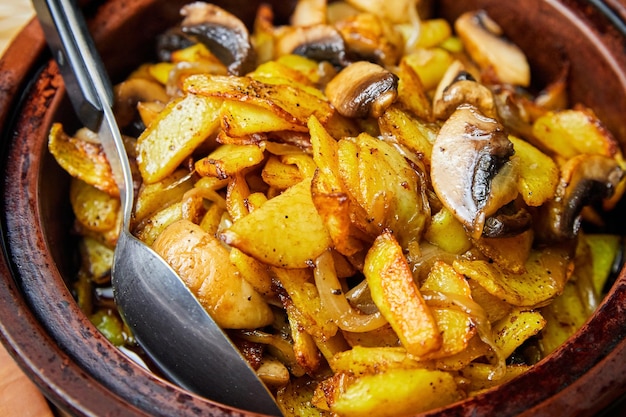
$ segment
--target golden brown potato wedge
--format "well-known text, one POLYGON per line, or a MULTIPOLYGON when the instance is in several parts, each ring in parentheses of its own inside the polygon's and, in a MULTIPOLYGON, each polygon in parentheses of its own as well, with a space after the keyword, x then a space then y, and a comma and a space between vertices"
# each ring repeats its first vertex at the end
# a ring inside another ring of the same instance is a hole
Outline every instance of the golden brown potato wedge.
POLYGON ((384 232, 376 240, 368 252, 365 262, 364 272, 370 289, 373 301, 398 335, 404 347, 410 354, 420 357, 436 350, 441 346, 441 335, 435 319, 423 298, 413 279, 411 271, 400 246, 393 235, 389 232, 384 232))
POLYGON ((119 196, 119 192, 109 164, 101 145, 89 142, 72 137, 68 135, 64 132, 63 127, 60 123, 54 123, 51 128, 49 135, 48 146, 49 150, 61 167, 71 175, 113 196, 119 196))

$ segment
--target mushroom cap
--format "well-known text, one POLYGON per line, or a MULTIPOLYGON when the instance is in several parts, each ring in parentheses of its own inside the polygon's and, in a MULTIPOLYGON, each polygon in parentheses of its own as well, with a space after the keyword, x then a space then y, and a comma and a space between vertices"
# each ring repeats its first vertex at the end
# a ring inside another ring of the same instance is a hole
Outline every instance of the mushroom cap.
POLYGON ((482 236, 485 220, 517 196, 517 178, 515 166, 510 159, 514 152, 513 146, 504 130, 503 126, 496 120, 482 114, 478 108, 469 104, 462 104, 442 126, 434 143, 431 161, 431 180, 436 193, 442 203, 470 232, 473 238, 482 236))
POLYGON ((341 115, 346 117, 363 118, 369 116, 378 117, 397 99, 398 80, 397 76, 379 65, 365 61, 358 61, 345 68, 340 72, 328 83, 325 92, 329 100, 341 115))
POLYGON ((543 206, 539 214, 536 228, 538 237, 542 242, 560 242, 574 239, 577 235, 581 224, 581 212, 584 207, 612 196, 616 188, 624 176, 624 172, 619 162, 613 158, 601 155, 582 154, 569 159, 561 168, 561 179, 555 194, 555 198, 543 206))
POLYGON ((212 4, 198 1, 184 6, 181 10, 181 14, 185 17, 181 25, 182 33, 204 43, 228 68, 230 74, 237 75, 242 75, 253 70, 256 65, 256 54, 251 42, 248 30, 244 23, 236 16, 217 6, 212 4))
POLYGON ((276 41, 276 55, 297 54, 318 61, 327 61, 338 67, 343 67, 351 63, 347 57, 347 47, 343 38, 337 29, 332 26, 325 24, 318 24, 304 27, 290 27, 281 32, 276 41))

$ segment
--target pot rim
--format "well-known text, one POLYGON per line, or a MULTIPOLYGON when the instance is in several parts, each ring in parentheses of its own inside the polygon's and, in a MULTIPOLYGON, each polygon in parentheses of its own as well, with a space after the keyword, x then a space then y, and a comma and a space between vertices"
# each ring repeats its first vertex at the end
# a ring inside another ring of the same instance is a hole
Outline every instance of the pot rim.
MULTIPOLYGON (((104 384, 56 342, 49 329, 32 310, 32 306, 24 295, 18 279, 20 266, 7 243, 7 222, 2 222, 3 254, 0 266, 0 307, 0 338, 9 352, 47 397, 59 407, 75 415, 151 415, 142 403, 135 403, 132 399, 111 391, 111 387, 104 384)), ((601 380, 604 369, 614 369, 626 359, 626 321, 618 319, 626 316, 626 267, 609 293, 587 324, 554 353, 539 363, 538 367, 549 367, 548 361, 566 362, 571 354, 580 352, 579 343, 590 346, 589 361, 583 368, 575 369, 572 375, 564 375, 564 387, 551 395, 535 399, 535 404, 522 415, 536 415, 548 400, 557 405, 569 404, 583 389, 586 396, 594 398, 597 412, 619 397, 620 392, 604 391, 606 385, 591 387, 574 380, 573 375, 594 375, 601 380), (592 350, 596 342, 610 336, 616 341, 601 351, 592 350), (600 329, 591 330, 594 324, 602 322, 609 324, 600 329)), ((35 74, 44 63, 45 40, 38 24, 34 18, 16 37, 0 62, 0 73, 8 75, 0 91, 0 131, 5 139, 4 146, 13 138, 7 127, 13 126, 24 93, 31 87, 30 83, 37 78, 35 74), (20 62, 20 66, 8 67, 8 63, 20 62)), ((145 377, 163 389, 157 395, 167 392, 182 403, 187 402, 189 415, 196 415, 197 410, 203 410, 206 415, 244 415, 191 394, 157 377, 145 377)), ((469 410, 478 401, 490 400, 499 394, 492 390, 437 411, 441 413, 459 406, 469 410)), ((112 345, 96 332, 94 327, 85 319, 88 336, 93 339, 104 349, 112 349, 112 345)), ((531 375, 525 374, 513 381, 500 386, 512 387, 511 393, 522 380, 534 386, 541 381, 535 381, 531 375)), ((50 300, 61 304, 64 311, 77 312, 68 292, 62 300, 50 300)), ((626 386, 626 375, 611 375, 602 381, 618 384, 622 388, 626 386)), ((53 268, 55 263, 47 253, 47 267, 53 268)), ((145 372, 130 361, 133 372, 145 372)), ((112 361, 127 360, 120 352, 112 361)), ((40 215, 32 202, 31 206, 40 220, 40 215)), ((5 182, 4 189, 13 186, 5 182)), ((1 164, 7 156, 3 152, 1 164)), ((45 241, 34 242, 45 246, 45 241)), ((423 415, 436 415, 430 412, 423 415)))

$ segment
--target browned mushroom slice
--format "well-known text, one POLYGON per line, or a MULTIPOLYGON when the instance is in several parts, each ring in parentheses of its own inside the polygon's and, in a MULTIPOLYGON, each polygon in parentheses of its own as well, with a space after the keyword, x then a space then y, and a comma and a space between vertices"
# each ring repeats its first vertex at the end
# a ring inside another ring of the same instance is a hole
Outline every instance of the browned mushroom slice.
POLYGON ((542 210, 538 216, 536 231, 538 237, 544 242, 557 242, 572 239, 577 236, 581 223, 581 212, 584 206, 590 205, 598 201, 612 196, 618 184, 625 174, 615 159, 600 155, 581 154, 568 160, 561 168, 561 179, 556 191, 554 199, 542 206, 542 210))
POLYGON ((234 15, 212 4, 201 2, 195 2, 182 7, 181 14, 186 17, 181 24, 182 32, 204 44, 228 67, 229 73, 236 75, 241 75, 253 70, 256 64, 256 55, 251 43, 249 33, 244 23, 234 15))
POLYGON ((324 24, 303 27, 290 27, 285 29, 279 35, 276 40, 276 55, 297 54, 318 61, 327 61, 338 67, 343 67, 349 64, 345 42, 338 30, 331 26, 324 24))
POLYGON ((518 193, 516 184, 517 176, 515 167, 510 159, 514 152, 513 146, 500 123, 496 120, 485 116, 474 106, 466 104, 458 107, 441 128, 433 147, 431 163, 431 178, 434 189, 442 204, 458 218, 475 239, 482 235, 485 221, 502 207, 516 198, 518 193))
POLYGON ((486 116, 494 118, 497 113, 493 94, 488 88, 481 84, 457 61, 455 64, 451 65, 437 89, 433 102, 433 114, 437 119, 444 120, 448 118, 456 109, 460 104, 470 104, 478 108, 486 116))
POLYGON ((344 69, 328 83, 325 92, 330 102, 340 114, 346 117, 363 118, 368 116, 377 117, 381 116, 384 112, 397 98, 398 77, 394 74, 380 66, 366 61, 360 61, 349 65, 344 69))
POLYGON ((513 84, 527 87, 530 83, 530 67, 524 54, 519 47, 504 38, 502 29, 485 12, 481 11, 468 12, 460 16, 455 23, 455 30, 463 42, 469 55, 484 70, 492 70, 500 82, 513 84))
POLYGON ((156 45, 157 57, 159 61, 170 62, 172 52, 186 48, 193 45, 196 42, 188 37, 178 25, 157 36, 156 45))
POLYGON ((510 237, 514 236, 526 231, 530 228, 532 221, 532 216, 524 206, 518 206, 513 202, 504 206, 491 216, 485 220, 482 236, 489 238, 510 237))

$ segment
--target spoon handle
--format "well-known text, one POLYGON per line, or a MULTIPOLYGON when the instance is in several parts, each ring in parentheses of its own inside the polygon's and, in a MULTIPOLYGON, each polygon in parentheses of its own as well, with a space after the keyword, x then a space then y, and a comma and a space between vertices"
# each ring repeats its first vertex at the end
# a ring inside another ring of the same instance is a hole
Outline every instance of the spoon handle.
POLYGON ((106 74, 102 69, 102 65, 91 36, 87 35, 88 31, 85 20, 73 0, 33 0, 34 7, 49 46, 61 72, 70 99, 81 122, 92 131, 97 131, 101 123, 104 106, 112 106, 112 89, 111 84, 106 74), (98 84, 102 84, 103 96, 98 93, 98 84))
POLYGON ((61 72, 70 100, 80 121, 89 129, 98 133, 120 192, 123 213, 124 231, 128 228, 132 211, 133 200, 132 177, 130 165, 121 134, 112 110, 113 90, 105 69, 88 29, 84 18, 74 0, 33 0, 34 7, 49 46, 61 72))

